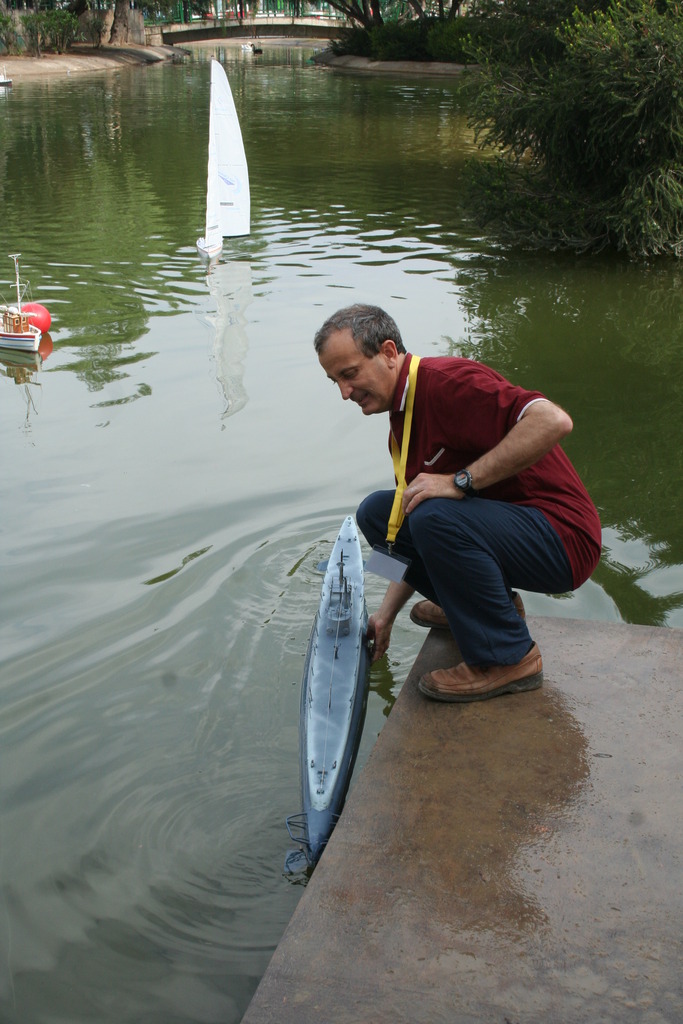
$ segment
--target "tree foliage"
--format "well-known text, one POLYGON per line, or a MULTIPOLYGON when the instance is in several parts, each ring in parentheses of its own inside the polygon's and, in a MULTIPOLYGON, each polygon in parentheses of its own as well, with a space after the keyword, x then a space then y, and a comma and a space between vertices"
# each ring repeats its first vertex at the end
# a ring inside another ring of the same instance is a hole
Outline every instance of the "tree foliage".
POLYGON ((330 6, 346 17, 352 23, 368 28, 374 25, 383 23, 379 0, 334 0, 330 0, 330 6))
POLYGON ((483 19, 462 16, 454 20, 427 18, 400 23, 388 22, 368 28, 354 27, 345 30, 331 44, 334 53, 361 56, 380 61, 436 61, 450 63, 466 64, 470 59, 472 41, 482 29, 483 19))
POLYGON ((557 34, 559 29, 570 20, 575 12, 590 14, 608 8, 610 0, 536 0, 532 3, 527 0, 474 0, 468 7, 468 15, 480 18, 485 22, 486 30, 476 42, 478 58, 504 66, 516 66, 539 60, 554 61, 562 57, 564 50, 562 41, 557 34))
POLYGON ((541 30, 545 45, 537 51, 511 44, 510 35, 476 51, 482 70, 470 90, 470 120, 480 147, 496 155, 473 166, 470 199, 480 221, 510 237, 542 245, 571 247, 582 251, 610 246, 639 257, 663 254, 683 256, 683 23, 680 0, 614 0, 605 8, 577 10, 562 24, 553 26, 552 40, 541 30))
POLYGON ((420 21, 435 18, 442 21, 454 19, 459 12, 463 0, 430 0, 391 0, 386 0, 382 3, 378 0, 329 0, 329 5, 347 18, 353 25, 368 29, 389 22, 400 21, 404 22, 412 18, 420 21))
POLYGON ((8 53, 14 53, 18 44, 18 38, 14 19, 0 10, 0 42, 8 53))
POLYGON ((52 49, 58 53, 62 53, 69 49, 78 36, 79 30, 79 24, 76 16, 65 10, 53 10, 33 12, 22 15, 21 20, 26 39, 27 49, 36 56, 40 56, 43 49, 52 49))

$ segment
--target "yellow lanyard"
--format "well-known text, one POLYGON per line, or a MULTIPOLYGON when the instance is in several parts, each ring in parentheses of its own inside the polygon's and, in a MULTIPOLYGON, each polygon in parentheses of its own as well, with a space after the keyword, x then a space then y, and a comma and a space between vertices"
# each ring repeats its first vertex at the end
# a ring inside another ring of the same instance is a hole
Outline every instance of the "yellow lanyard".
POLYGON ((401 449, 399 454, 398 445, 392 433, 392 456, 397 485, 394 500, 388 525, 387 542, 389 553, 404 519, 402 499, 406 484, 405 474, 409 445, 418 366, 420 361, 420 357, 412 356, 408 376, 408 390, 405 407, 404 424, 401 449))

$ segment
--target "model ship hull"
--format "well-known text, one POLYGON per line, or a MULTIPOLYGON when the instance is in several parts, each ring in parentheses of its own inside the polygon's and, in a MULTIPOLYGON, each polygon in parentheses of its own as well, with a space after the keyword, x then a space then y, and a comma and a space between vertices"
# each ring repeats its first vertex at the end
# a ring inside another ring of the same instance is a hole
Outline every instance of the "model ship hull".
POLYGON ((324 850, 343 808, 360 742, 367 704, 370 660, 367 647, 367 610, 364 595, 363 562, 356 524, 350 515, 344 520, 327 565, 318 609, 309 641, 303 674, 300 709, 300 768, 302 812, 286 820, 291 837, 300 844, 308 866, 314 866, 324 850))
POLYGON ((27 323, 17 329, 12 322, 14 318, 12 311, 0 311, 0 347, 9 348, 22 351, 37 352, 41 338, 41 331, 27 323))

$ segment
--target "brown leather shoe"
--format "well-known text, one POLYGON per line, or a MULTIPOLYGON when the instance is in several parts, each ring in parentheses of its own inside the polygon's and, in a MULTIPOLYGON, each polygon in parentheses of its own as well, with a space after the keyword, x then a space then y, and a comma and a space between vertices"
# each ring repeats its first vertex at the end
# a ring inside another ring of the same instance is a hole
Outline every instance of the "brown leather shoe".
POLYGON ((410 611, 410 618, 414 623, 428 628, 445 629, 450 629, 448 621, 441 607, 431 601, 423 600, 413 606, 410 611))
POLYGON ((536 689, 542 685, 543 676, 542 659, 538 646, 534 643, 527 655, 517 665, 496 665, 488 667, 470 666, 463 662, 450 669, 436 670, 423 676, 418 683, 418 688, 423 694, 432 699, 447 702, 468 702, 487 699, 507 693, 515 693, 536 689))
MULTIPOLYGON (((414 605, 411 609, 410 613, 410 617, 413 622, 421 626, 438 629, 450 629, 448 621, 441 607, 431 601, 423 600, 414 605)), ((516 609, 521 618, 525 619, 525 609, 520 595, 515 592, 513 600, 516 609)))

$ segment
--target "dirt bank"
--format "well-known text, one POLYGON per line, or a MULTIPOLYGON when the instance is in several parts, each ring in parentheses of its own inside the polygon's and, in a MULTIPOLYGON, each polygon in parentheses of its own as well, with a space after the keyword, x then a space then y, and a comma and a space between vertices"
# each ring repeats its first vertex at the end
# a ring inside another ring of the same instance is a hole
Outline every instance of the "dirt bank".
POLYGON ((105 46, 97 49, 87 44, 77 44, 64 54, 47 53, 39 57, 0 55, 0 70, 4 69, 14 86, 22 82, 79 74, 114 70, 122 66, 155 64, 164 61, 182 59, 183 52, 169 46, 144 46, 131 44, 124 47, 113 47, 105 46))
MULTIPOLYGON (((0 69, 5 68, 14 85, 44 78, 115 70, 121 66, 156 64, 163 61, 182 60, 188 51, 168 45, 146 46, 130 44, 124 47, 103 47, 96 49, 90 44, 77 44, 64 54, 46 53, 39 58, 24 56, 0 56, 0 69)), ((329 49, 316 54, 315 61, 340 72, 447 77, 462 74, 463 66, 455 64, 400 61, 396 62, 380 62, 361 57, 345 56, 336 57, 329 49)), ((265 41, 265 45, 291 45, 295 42, 305 45, 311 40, 274 37, 265 41)), ((244 36, 221 40, 221 46, 239 46, 245 41, 244 36)), ((214 39, 203 45, 216 45, 214 39)))

